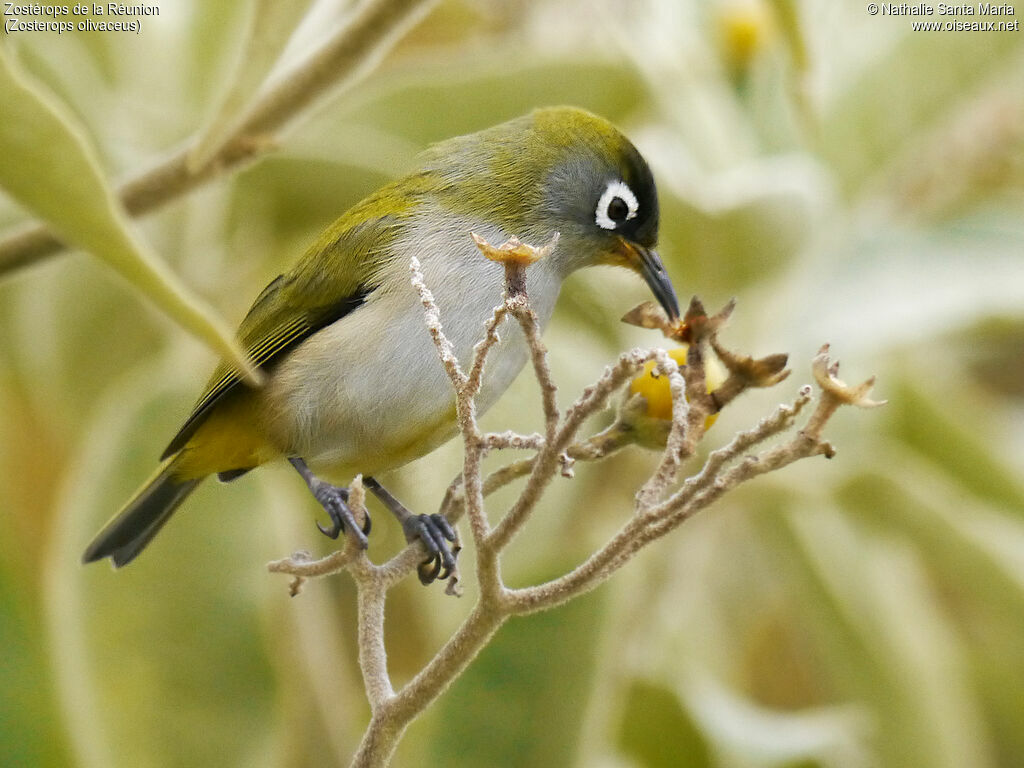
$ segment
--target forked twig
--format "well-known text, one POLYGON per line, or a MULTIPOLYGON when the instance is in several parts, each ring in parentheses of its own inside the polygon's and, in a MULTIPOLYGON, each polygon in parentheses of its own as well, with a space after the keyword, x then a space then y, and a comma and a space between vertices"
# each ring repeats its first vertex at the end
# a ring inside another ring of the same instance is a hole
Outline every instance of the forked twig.
MULTIPOLYGON (((805 426, 768 449, 764 443, 792 429, 802 412, 813 402, 812 387, 804 385, 790 404, 781 406, 751 429, 737 434, 723 447, 711 452, 698 470, 680 483, 677 478, 685 460, 692 458, 712 416, 748 388, 774 386, 788 376, 783 354, 756 359, 729 352, 717 337, 734 305, 709 318, 696 298, 682 323, 673 324, 648 305, 629 314, 632 322, 662 329, 672 340, 688 344, 684 367, 661 349, 627 351, 561 413, 537 319, 529 305, 526 290, 528 265, 543 257, 553 244, 537 248, 512 240, 497 248, 475 237, 483 254, 506 264, 506 289, 503 303, 495 308, 474 351, 468 374, 464 372, 443 329, 440 314, 415 258, 410 265, 411 279, 423 305, 426 324, 456 394, 458 422, 464 445, 463 471, 448 488, 439 510, 453 523, 467 514, 475 547, 479 590, 475 605, 457 631, 411 681, 396 692, 387 672, 383 630, 384 606, 388 590, 417 567, 424 554, 420 544, 412 544, 387 562, 376 566, 354 543, 318 561, 303 553, 269 564, 270 570, 293 575, 293 593, 302 580, 345 570, 354 578, 358 593, 360 662, 372 715, 352 766, 386 766, 407 726, 460 674, 508 618, 558 606, 601 584, 654 540, 658 540, 744 482, 814 455, 834 456, 834 448, 822 438, 822 430, 841 405, 872 407, 882 404, 868 398, 873 379, 851 388, 836 378, 837 366, 829 361, 827 345, 815 357, 812 370, 822 394, 805 426), (598 460, 633 444, 650 445, 654 433, 664 442, 658 465, 638 493, 636 511, 607 542, 571 571, 545 583, 513 590, 503 584, 501 556, 512 537, 525 525, 548 487, 558 474, 571 478, 573 460, 598 460), (486 358, 497 342, 500 326, 510 316, 520 323, 530 350, 534 373, 540 384, 546 434, 483 433, 478 426, 475 404, 485 373, 486 358), (578 437, 582 425, 647 364, 654 365, 651 375, 671 390, 671 421, 653 430, 643 394, 625 395, 612 426, 586 439, 578 437), (527 481, 511 508, 492 526, 483 501, 488 495, 522 477, 527 481), (484 477, 481 462, 485 453, 510 449, 534 451, 484 477), (722 383, 708 392, 705 362, 712 352, 729 373, 722 383)), ((356 478, 349 502, 355 514, 365 513, 361 483, 356 478)), ((458 593, 457 575, 452 577, 448 593, 458 593)))

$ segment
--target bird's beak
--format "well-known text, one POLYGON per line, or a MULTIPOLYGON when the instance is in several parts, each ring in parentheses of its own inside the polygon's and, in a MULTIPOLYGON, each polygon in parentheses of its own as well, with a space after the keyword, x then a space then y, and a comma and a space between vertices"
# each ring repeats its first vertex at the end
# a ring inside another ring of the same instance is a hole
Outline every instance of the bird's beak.
POLYGON ((656 251, 644 247, 634 242, 621 238, 622 251, 629 265, 643 277, 655 297, 669 317, 670 321, 677 321, 680 315, 678 301, 672 284, 656 251))

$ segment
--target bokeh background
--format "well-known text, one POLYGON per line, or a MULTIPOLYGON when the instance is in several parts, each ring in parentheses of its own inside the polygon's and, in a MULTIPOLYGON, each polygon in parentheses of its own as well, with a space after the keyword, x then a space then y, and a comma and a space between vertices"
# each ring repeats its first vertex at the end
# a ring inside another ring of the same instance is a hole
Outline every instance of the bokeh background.
MULTIPOLYGON (((1024 766, 1024 64, 1024 36, 1018 32, 912 32, 909 17, 869 15, 863 2, 803 0, 445 0, 358 86, 327 100, 257 164, 208 184, 140 222, 142 237, 233 324, 253 297, 346 207, 403 170, 428 142, 487 126, 542 105, 572 102, 608 116, 633 138, 655 169, 663 205, 662 253, 681 295, 699 293, 712 308, 735 296, 740 304, 725 339, 741 351, 790 353, 794 376, 776 389, 745 396, 721 417, 706 440, 713 448, 796 394, 819 344, 830 341, 849 381, 877 373, 885 409, 840 412, 829 428, 837 458, 807 461, 745 487, 645 552, 606 586, 563 609, 510 623, 444 697, 410 729, 395 760, 398 766, 985 768, 1024 766)), ((268 467, 231 485, 205 484, 140 560, 122 572, 78 563, 89 537, 147 475, 215 363, 212 354, 157 313, 95 257, 73 252, 0 279, 0 764, 7 766, 301 766, 346 764, 368 716, 355 661, 354 591, 344 576, 311 584, 295 599, 263 564, 300 548, 329 551, 313 524, 317 506, 288 467, 268 467)), ((112 180, 135 174, 203 128, 237 65, 250 4, 241 0, 164 0, 141 34, 22 33, 1 38, 5 49, 82 124, 112 180)), ((630 514, 632 494, 656 458, 635 450, 560 482, 506 558, 509 583, 524 584, 555 575, 584 557, 630 514)), ((605 268, 572 278, 547 335, 564 405, 624 348, 661 342, 617 319, 647 295, 632 275, 605 268)), ((387 626, 392 674, 399 683, 416 673, 465 615, 475 592, 471 571, 462 601, 409 579, 391 595, 387 626)), ((394 491, 420 512, 434 509, 461 459, 451 444, 387 478, 394 491)), ((348 3, 307 3, 282 63, 293 62, 344 21, 348 3)), ((536 384, 524 375, 484 425, 530 431, 540 423, 536 384)), ((402 545, 398 529, 379 512, 370 554, 381 559, 402 545)), ((28 216, 0 193, 0 224, 13 228, 28 216)))

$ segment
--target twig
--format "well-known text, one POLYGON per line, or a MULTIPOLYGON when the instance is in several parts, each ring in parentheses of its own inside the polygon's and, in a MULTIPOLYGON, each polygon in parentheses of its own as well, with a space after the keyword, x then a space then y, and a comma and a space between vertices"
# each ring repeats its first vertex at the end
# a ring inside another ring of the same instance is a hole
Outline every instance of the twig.
MULTIPOLYGON (((375 565, 353 544, 321 561, 310 561, 307 554, 271 564, 270 569, 303 578, 348 570, 358 589, 360 662, 372 714, 352 766, 386 766, 407 726, 446 690, 508 618, 558 606, 601 584, 651 542, 659 539, 742 483, 807 457, 834 454, 832 446, 821 438, 822 429, 842 404, 870 407, 880 404, 868 399, 873 379, 851 388, 839 380, 824 346, 811 367, 822 394, 803 428, 782 443, 765 448, 766 442, 793 428, 799 415, 812 401, 811 386, 802 387, 791 404, 780 406, 751 430, 736 434, 726 446, 710 453, 700 470, 676 486, 680 464, 695 453, 709 416, 748 388, 773 385, 786 377, 784 355, 756 360, 726 351, 716 338, 732 306, 709 318, 695 299, 683 326, 672 326, 648 310, 637 315, 674 338, 685 333, 690 347, 682 370, 664 350, 634 350, 624 354, 561 415, 557 409, 556 394, 536 319, 526 299, 526 267, 539 250, 513 240, 497 249, 477 238, 481 251, 506 263, 506 292, 475 348, 469 375, 464 373, 444 332, 439 313, 415 259, 409 267, 423 306, 425 321, 456 394, 458 420, 464 443, 463 471, 448 487, 440 509, 452 523, 466 512, 476 547, 479 595, 467 618, 440 650, 406 686, 395 692, 388 676, 383 635, 384 605, 388 589, 415 569, 423 554, 419 544, 411 545, 383 565, 375 565), (526 521, 557 471, 570 477, 574 460, 596 460, 638 441, 641 421, 651 420, 643 394, 624 399, 612 426, 582 441, 577 436, 586 419, 604 407, 610 397, 651 360, 671 391, 673 407, 671 425, 662 433, 665 444, 658 466, 639 492, 637 510, 606 543, 572 570, 546 583, 512 590, 502 584, 500 555, 526 521), (480 433, 473 402, 481 386, 487 356, 497 343, 500 324, 509 313, 521 323, 530 350, 545 415, 545 434, 480 433), (492 530, 483 507, 484 497, 520 478, 528 478, 513 506, 492 530), (485 452, 509 449, 535 450, 532 457, 510 463, 483 478, 481 460, 485 452), (710 348, 730 372, 723 391, 707 392, 704 362, 710 348)), ((349 498, 354 510, 362 508, 362 490, 357 477, 349 498)))
MULTIPOLYGON (((665 450, 657 469, 636 495, 636 512, 643 512, 655 503, 661 496, 670 483, 674 481, 690 431, 696 427, 690 423, 690 411, 686 396, 688 385, 675 362, 663 350, 658 350, 655 371, 660 375, 668 377, 673 407, 673 418, 665 450)), ((699 422, 703 424, 703 416, 699 422)))
POLYGON ((750 478, 763 467, 774 466, 784 457, 793 461, 801 457, 793 447, 777 456, 767 457, 762 461, 752 461, 758 468, 721 476, 719 471, 726 462, 740 453, 766 441, 790 424, 809 399, 803 390, 792 406, 783 406, 771 417, 764 420, 754 429, 737 436, 730 445, 712 455, 705 464, 704 469, 673 496, 657 507, 645 509, 621 528, 608 543, 568 574, 541 585, 514 591, 510 596, 516 613, 529 613, 557 606, 599 585, 630 559, 640 549, 674 529, 686 519, 707 506, 727 491, 750 478))
POLYGON ((556 396, 557 388, 553 381, 547 358, 546 350, 541 341, 539 323, 536 315, 525 301, 525 281, 523 283, 522 303, 513 305, 511 310, 522 328, 527 340, 534 372, 541 389, 542 405, 545 422, 545 439, 550 442, 554 440, 559 418, 556 396))
POLYGON ((558 468, 557 459, 563 453, 586 419, 605 405, 611 394, 624 384, 655 353, 634 350, 621 356, 616 365, 607 369, 599 382, 586 389, 577 401, 568 409, 554 440, 547 442, 534 463, 526 486, 515 503, 491 534, 488 544, 496 550, 503 549, 523 524, 558 468))
MULTIPOLYGON (((122 202, 130 216, 141 216, 238 166, 265 153, 276 145, 275 136, 307 114, 318 99, 331 89, 350 85, 373 68, 404 34, 419 22, 438 0, 368 0, 357 8, 348 23, 329 40, 275 84, 251 108, 239 126, 207 163, 197 168, 190 168, 189 159, 196 143, 195 139, 158 164, 123 183, 119 191, 122 202)), ((0 275, 28 266, 61 251, 66 246, 44 226, 32 225, 0 240, 0 275)))

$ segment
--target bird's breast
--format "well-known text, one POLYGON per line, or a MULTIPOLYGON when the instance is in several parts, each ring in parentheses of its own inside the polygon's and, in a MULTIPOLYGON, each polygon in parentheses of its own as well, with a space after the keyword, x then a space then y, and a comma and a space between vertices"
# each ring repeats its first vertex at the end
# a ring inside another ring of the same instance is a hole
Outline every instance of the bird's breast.
MULTIPOLYGON (((396 242, 393 261, 382 272, 379 285, 359 308, 310 337, 277 366, 261 397, 269 439, 287 453, 304 457, 315 469, 338 475, 382 473, 423 455, 456 434, 455 395, 426 325, 423 303, 411 283, 410 260, 415 255, 420 262, 425 281, 440 312, 443 330, 465 372, 472 364, 473 346, 481 339, 494 308, 503 301, 504 268, 480 255, 467 233, 472 230, 499 244, 505 233, 461 221, 442 228, 414 227, 396 242)), ((521 328, 510 318, 499 331, 501 338, 489 355, 477 408, 482 414, 506 390, 530 356, 521 328)), ((551 317, 560 281, 554 271, 541 262, 530 268, 527 280, 531 303, 543 325, 551 317)))

